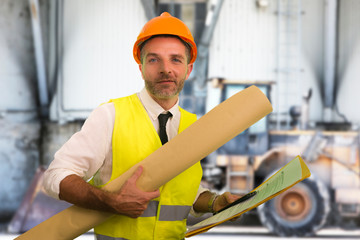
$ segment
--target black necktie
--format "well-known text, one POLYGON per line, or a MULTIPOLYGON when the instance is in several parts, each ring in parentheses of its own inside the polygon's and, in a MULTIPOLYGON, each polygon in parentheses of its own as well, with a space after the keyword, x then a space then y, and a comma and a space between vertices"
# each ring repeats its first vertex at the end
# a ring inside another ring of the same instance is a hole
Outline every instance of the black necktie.
POLYGON ((166 124, 168 120, 168 118, 172 116, 173 115, 169 112, 165 114, 161 114, 158 116, 159 122, 159 128, 160 130, 159 135, 163 146, 167 141, 168 143, 168 137, 166 131, 166 124))

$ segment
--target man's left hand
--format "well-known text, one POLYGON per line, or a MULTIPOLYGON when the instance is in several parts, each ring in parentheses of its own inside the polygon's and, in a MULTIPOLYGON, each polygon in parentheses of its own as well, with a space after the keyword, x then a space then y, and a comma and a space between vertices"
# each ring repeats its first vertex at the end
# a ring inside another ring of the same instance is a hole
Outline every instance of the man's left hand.
POLYGON ((241 197, 242 196, 236 195, 234 195, 229 192, 225 192, 217 197, 214 203, 213 208, 214 212, 217 212, 225 207, 229 204, 235 201, 241 197))

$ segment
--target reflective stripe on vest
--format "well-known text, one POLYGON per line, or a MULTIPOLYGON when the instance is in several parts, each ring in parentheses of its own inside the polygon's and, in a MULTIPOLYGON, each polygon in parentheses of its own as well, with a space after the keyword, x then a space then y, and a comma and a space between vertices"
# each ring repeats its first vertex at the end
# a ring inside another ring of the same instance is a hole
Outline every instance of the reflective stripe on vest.
MULTIPOLYGON (((159 217, 158 220, 161 221, 181 221, 187 218, 191 208, 191 206, 175 205, 162 205, 160 211, 159 217)), ((158 209, 159 202, 157 201, 150 201, 147 208, 141 216, 142 217, 152 217, 156 216, 158 209)))
POLYGON ((159 221, 181 221, 187 218, 191 208, 191 206, 185 206, 179 205, 181 206, 167 205, 162 205, 160 211, 159 217, 159 221))
POLYGON ((111 237, 103 235, 98 234, 97 236, 96 234, 96 240, 128 240, 130 239, 123 238, 119 238, 111 237))
POLYGON ((158 201, 150 201, 147 208, 143 213, 141 216, 142 217, 154 217, 156 216, 159 203, 158 201))
MULTIPOLYGON (((111 237, 99 239, 132 239, 143 240, 154 239, 158 240, 163 239, 183 239, 186 231, 186 219, 190 209, 195 199, 202 175, 202 169, 200 163, 198 162, 159 188, 160 197, 150 201, 147 209, 139 218, 131 218, 124 215, 114 215, 105 222, 94 228, 96 235, 111 237)), ((115 120, 112 140, 113 160, 111 181, 119 176, 162 146, 160 139, 145 109, 136 94, 131 96, 113 100, 115 108, 115 120)), ((178 133, 182 131, 192 124, 196 120, 196 116, 180 108, 180 115, 181 113, 178 133)))
POLYGON ((105 236, 106 235, 97 234, 96 236, 96 240, 130 240, 125 238, 120 238, 105 236))

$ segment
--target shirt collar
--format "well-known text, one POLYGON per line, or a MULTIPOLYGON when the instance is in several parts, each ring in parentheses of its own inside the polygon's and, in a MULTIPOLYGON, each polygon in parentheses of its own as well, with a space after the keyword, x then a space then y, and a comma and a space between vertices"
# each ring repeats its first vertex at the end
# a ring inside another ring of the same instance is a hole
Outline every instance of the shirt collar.
POLYGON ((159 114, 164 113, 171 112, 171 113, 173 117, 177 117, 178 114, 180 114, 179 105, 179 98, 173 107, 167 111, 162 108, 149 94, 146 89, 147 88, 143 88, 140 92, 138 96, 139 96, 140 100, 142 103, 148 114, 153 121, 157 119, 159 114))

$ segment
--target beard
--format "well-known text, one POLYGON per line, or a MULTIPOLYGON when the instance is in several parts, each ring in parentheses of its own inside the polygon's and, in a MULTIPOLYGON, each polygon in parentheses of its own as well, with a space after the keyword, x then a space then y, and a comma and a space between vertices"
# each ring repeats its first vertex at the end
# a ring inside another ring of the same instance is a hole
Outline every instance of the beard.
POLYGON ((148 91, 154 96, 157 98, 162 99, 168 99, 172 98, 176 96, 180 93, 184 86, 185 79, 183 79, 177 82, 177 81, 167 76, 163 76, 154 82, 146 80, 145 81, 145 86, 148 91), (166 84, 161 84, 160 82, 164 80, 168 80, 172 81, 172 83, 166 84))

